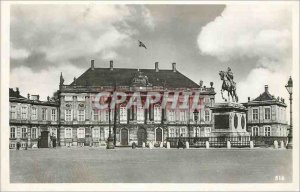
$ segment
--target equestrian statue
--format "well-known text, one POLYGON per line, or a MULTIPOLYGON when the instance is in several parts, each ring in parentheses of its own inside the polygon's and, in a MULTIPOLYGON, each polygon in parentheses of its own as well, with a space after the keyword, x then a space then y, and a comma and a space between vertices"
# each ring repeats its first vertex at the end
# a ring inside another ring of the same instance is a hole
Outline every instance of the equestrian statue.
POLYGON ((230 101, 230 97, 231 97, 233 102, 238 102, 238 97, 236 93, 236 84, 233 80, 233 72, 232 72, 230 67, 228 67, 227 72, 225 71, 220 71, 219 74, 222 81, 223 81, 222 86, 221 92, 222 98, 223 99, 227 102, 227 100, 230 101), (225 91, 229 92, 228 93, 228 98, 229 99, 224 98, 223 93, 225 91))

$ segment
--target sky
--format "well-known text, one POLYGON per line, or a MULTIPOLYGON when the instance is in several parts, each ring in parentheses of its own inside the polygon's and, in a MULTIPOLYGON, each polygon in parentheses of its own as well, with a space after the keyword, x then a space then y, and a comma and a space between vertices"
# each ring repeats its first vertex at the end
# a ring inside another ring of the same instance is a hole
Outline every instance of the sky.
POLYGON ((272 95, 283 97, 288 102, 288 94, 284 86, 287 82, 292 70, 292 11, 290 6, 281 4, 264 6, 252 5, 122 5, 104 5, 91 3, 83 5, 40 5, 20 4, 11 6, 10 45, 10 88, 19 87, 21 94, 25 96, 29 93, 41 95, 41 99, 45 99, 58 89, 60 72, 64 76, 65 84, 71 83, 74 77, 78 77, 90 67, 90 61, 95 59, 95 67, 108 67, 110 59, 114 61, 114 67, 123 68, 154 68, 154 63, 159 62, 159 69, 171 69, 172 63, 176 61, 176 66, 179 71, 197 83, 202 79, 207 87, 214 81, 217 102, 222 102, 220 91, 222 82, 218 74, 220 70, 232 69, 237 86, 237 92, 240 102, 246 102, 249 96, 252 100, 264 91, 264 85, 269 85, 269 90, 272 95), (142 41, 148 49, 138 47, 138 40, 142 41))

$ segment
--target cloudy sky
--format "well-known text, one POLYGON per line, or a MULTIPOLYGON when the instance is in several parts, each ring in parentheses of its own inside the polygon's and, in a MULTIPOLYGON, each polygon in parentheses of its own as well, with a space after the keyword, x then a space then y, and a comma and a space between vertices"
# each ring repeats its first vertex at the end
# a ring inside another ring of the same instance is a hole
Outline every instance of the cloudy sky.
POLYGON ((237 86, 237 91, 241 101, 247 101, 248 95, 252 98, 256 97, 263 92, 265 83, 269 85, 270 92, 276 96, 288 98, 288 94, 284 87, 292 71, 292 14, 291 7, 282 5, 263 6, 253 5, 101 5, 97 4, 75 5, 11 5, 10 46, 10 87, 19 87, 22 94, 40 94, 43 100, 58 89, 60 71, 64 75, 65 83, 69 83, 90 67, 90 60, 95 59, 95 67, 109 67, 109 60, 114 59, 114 67, 135 68, 154 68, 154 63, 159 61, 159 69, 171 69, 171 62, 176 62, 178 70, 196 82, 203 80, 205 85, 209 86, 209 82, 213 81, 217 93, 216 97, 217 101, 221 101, 220 97, 221 81, 218 75, 218 70, 226 70, 228 66, 232 69, 237 86), (146 50, 138 47, 137 40, 143 41, 149 49, 146 50))

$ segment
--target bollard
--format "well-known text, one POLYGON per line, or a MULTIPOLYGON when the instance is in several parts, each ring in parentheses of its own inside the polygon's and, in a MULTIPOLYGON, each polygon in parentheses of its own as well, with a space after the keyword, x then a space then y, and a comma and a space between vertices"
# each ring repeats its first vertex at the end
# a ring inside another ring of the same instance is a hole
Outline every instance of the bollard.
POLYGON ((186 141, 186 149, 189 149, 189 143, 190 142, 186 141))
POLYGON ((278 149, 278 141, 276 139, 274 142, 274 148, 277 149, 278 149))
POLYGON ((206 144, 206 149, 209 149, 209 141, 206 141, 205 146, 206 144))
POLYGON ((254 147, 254 142, 252 141, 250 141, 250 148, 253 149, 254 147))
POLYGON ((285 147, 284 142, 281 140, 280 142, 280 146, 283 150, 285 147))
POLYGON ((149 144, 149 149, 153 149, 153 145, 151 141, 149 144))
POLYGON ((142 148, 145 148, 146 146, 144 141, 142 144, 142 148))
POLYGON ((227 148, 230 149, 231 148, 231 144, 230 141, 227 141, 227 148))
POLYGON ((160 148, 163 148, 163 142, 160 142, 160 148))
POLYGON ((170 142, 167 142, 167 149, 170 149, 170 142))

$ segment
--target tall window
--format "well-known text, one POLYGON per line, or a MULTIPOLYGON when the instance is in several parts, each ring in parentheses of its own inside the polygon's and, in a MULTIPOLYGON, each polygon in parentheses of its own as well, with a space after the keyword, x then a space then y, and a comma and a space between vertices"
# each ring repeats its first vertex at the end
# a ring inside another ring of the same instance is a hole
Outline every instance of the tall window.
POLYGON ((32 120, 37 120, 37 108, 33 107, 32 110, 32 120))
POLYGON ((85 110, 78 110, 78 121, 85 121, 85 110))
POLYGON ((181 128, 180 129, 180 136, 182 137, 186 137, 187 136, 187 132, 185 127, 181 128))
POLYGON ((175 129, 174 128, 170 128, 169 131, 169 136, 171 137, 175 137, 175 129))
POLYGON ((264 136, 271 136, 271 128, 269 127, 265 127, 264 130, 264 136))
POLYGON ((211 128, 209 127, 205 127, 205 137, 209 137, 211 132, 211 128))
POLYGON ((139 122, 143 122, 144 120, 144 110, 142 106, 138 106, 137 109, 137 121, 139 122))
POLYGON ((181 110, 179 115, 180 119, 181 123, 182 122, 186 121, 186 111, 182 110, 181 110))
POLYGON ((22 128, 22 138, 26 138, 27 134, 26 131, 27 133, 27 128, 22 128))
POLYGON ((127 111, 126 106, 120 106, 120 122, 123 123, 127 122, 127 111))
POLYGON ((16 119, 16 106, 10 106, 10 118, 12 119, 16 119))
POLYGON ((92 137, 95 138, 100 138, 100 128, 93 128, 92 131, 92 137))
POLYGON ((51 121, 56 121, 57 117, 56 119, 56 109, 51 109, 51 121))
POLYGON ((252 136, 259 136, 259 128, 257 127, 252 127, 252 136))
POLYGON ((205 112, 205 121, 210 121, 210 112, 211 111, 207 110, 205 112))
POLYGON ((65 128, 65 138, 72 138, 72 129, 70 128, 65 128))
POLYGON ((252 112, 253 120, 258 120, 258 109, 253 109, 252 112))
POLYGON ((72 110, 71 109, 67 109, 66 111, 65 109, 65 120, 68 121, 72 121, 72 110))
POLYGON ((99 121, 99 110, 95 109, 93 109, 93 121, 99 121))
POLYGON ((105 110, 103 110, 103 121, 108 122, 109 122, 109 109, 105 110))
POLYGON ((48 109, 44 108, 42 110, 42 120, 47 120, 47 110, 48 109))
POLYGON ((31 129, 31 137, 32 139, 36 139, 37 137, 37 127, 36 129, 35 127, 31 129))
POLYGON ((195 137, 199 137, 200 135, 200 127, 196 127, 194 130, 194 135, 195 137))
POLYGON ((154 114, 154 121, 157 122, 161 121, 161 109, 159 105, 155 105, 154 108, 154 112, 153 110, 154 114))
POLYGON ((169 118, 168 116, 169 120, 170 121, 175 121, 175 111, 174 110, 170 110, 169 113, 169 118))
POLYGON ((50 134, 51 136, 55 136, 56 138, 57 134, 57 128, 51 128, 50 130, 50 134))
POLYGON ((10 138, 16 138, 16 133, 15 135, 16 131, 16 128, 15 127, 11 127, 10 130, 10 138))
POLYGON ((21 110, 21 119, 27 119, 27 107, 22 107, 21 110))
POLYGON ((266 120, 270 120, 271 118, 271 109, 269 108, 265 108, 265 118, 266 120))
POLYGON ((21 138, 21 128, 17 128, 17 138, 21 138))
POLYGON ((85 138, 85 128, 78 128, 77 131, 77 137, 80 138, 85 138))

